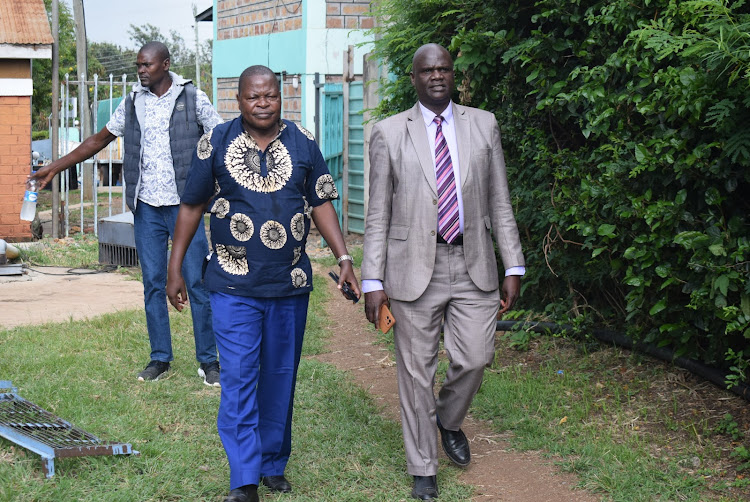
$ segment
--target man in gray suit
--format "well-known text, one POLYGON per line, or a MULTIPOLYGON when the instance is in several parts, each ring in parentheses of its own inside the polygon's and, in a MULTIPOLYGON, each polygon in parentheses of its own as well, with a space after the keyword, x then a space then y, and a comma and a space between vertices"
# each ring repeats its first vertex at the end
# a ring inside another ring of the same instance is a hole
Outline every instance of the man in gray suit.
POLYGON ((511 205, 499 129, 493 113, 457 105, 450 100, 454 89, 453 61, 447 50, 437 44, 426 44, 414 53, 411 76, 419 101, 413 108, 375 124, 370 141, 370 184, 362 269, 366 317, 377 326, 381 305, 388 302, 395 320, 394 333, 402 423, 408 473, 414 476, 413 499, 430 500, 437 498, 437 427, 446 456, 462 467, 470 464, 470 447, 461 427, 472 400, 480 386, 484 370, 494 359, 495 320, 511 308, 520 294, 520 278, 525 272, 518 231, 511 205), (436 400, 433 389, 438 359, 441 323, 444 323, 444 345, 450 365, 436 400), (493 237, 505 266, 505 277, 500 287, 493 237))

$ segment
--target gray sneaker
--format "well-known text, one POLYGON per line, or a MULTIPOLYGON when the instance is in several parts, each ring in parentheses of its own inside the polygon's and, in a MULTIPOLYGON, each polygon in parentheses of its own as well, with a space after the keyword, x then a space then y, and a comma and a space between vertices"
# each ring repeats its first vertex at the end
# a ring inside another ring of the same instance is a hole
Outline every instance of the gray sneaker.
POLYGON ((214 361, 209 363, 201 363, 198 371, 198 375, 203 378, 204 384, 210 386, 216 387, 220 387, 220 366, 218 361, 214 361))
POLYGON ((171 363, 153 360, 146 366, 146 368, 138 374, 137 379, 140 381, 157 381, 169 371, 171 363))

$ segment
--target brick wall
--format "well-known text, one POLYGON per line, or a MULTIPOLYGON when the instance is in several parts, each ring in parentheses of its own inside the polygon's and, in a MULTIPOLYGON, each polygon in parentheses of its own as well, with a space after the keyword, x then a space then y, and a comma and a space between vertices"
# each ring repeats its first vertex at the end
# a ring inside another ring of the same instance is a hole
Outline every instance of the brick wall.
POLYGON ((369 29, 374 27, 374 18, 366 15, 370 10, 370 0, 326 0, 326 28, 335 29, 369 29))
MULTIPOLYGON (((223 40, 240 38, 302 29, 302 1, 295 2, 272 0, 219 0, 217 4, 217 40, 223 40)), ((374 18, 365 14, 370 11, 370 0, 326 0, 326 28, 335 29, 371 29, 374 25, 374 18)))
POLYGON ((236 96, 237 95, 238 83, 239 77, 235 78, 221 78, 217 79, 217 98, 216 105, 217 111, 225 121, 235 118, 239 112, 236 96))
POLYGON ((225 40, 302 29, 302 1, 295 2, 272 0, 219 0, 217 4, 217 40, 225 40))
POLYGON ((283 105, 283 117, 288 120, 295 122, 297 124, 301 124, 302 83, 300 78, 297 76, 298 84, 296 90, 293 85, 293 75, 286 75, 283 84, 283 94, 284 98, 283 105))
POLYGON ((30 171, 31 133, 31 97, 0 96, 0 238, 10 241, 26 241, 32 238, 29 222, 20 220, 20 213, 25 187, 25 181, 30 171))
MULTIPOLYGON (((217 82, 217 112, 226 120, 230 120, 238 116, 239 112, 238 106, 236 98, 238 82, 239 78, 220 78, 217 82)), ((296 123, 301 123, 301 109, 302 81, 298 78, 298 86, 295 90, 292 83, 293 75, 286 75, 283 88, 283 118, 290 120, 296 123)))

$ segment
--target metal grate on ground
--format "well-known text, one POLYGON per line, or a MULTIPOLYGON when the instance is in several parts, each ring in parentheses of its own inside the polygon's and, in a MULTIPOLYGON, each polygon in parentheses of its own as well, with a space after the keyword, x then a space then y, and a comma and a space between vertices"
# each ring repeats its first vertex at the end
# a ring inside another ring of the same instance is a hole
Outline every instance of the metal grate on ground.
POLYGON ((139 454, 129 443, 120 443, 104 442, 95 436, 77 427, 19 396, 10 381, 0 381, 0 436, 5 438, 41 456, 44 471, 47 478, 54 476, 54 458, 112 455, 139 454))

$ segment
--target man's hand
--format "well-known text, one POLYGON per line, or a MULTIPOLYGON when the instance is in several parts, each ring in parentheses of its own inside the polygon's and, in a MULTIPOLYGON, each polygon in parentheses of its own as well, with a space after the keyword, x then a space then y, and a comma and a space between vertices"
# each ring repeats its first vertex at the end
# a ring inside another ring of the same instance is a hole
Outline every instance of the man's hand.
POLYGON ((520 284, 521 286, 520 276, 510 275, 512 276, 506 276, 502 284, 501 301, 500 300, 501 308, 499 312, 499 316, 503 315, 512 308, 520 295, 520 284))
POLYGON ((338 283, 338 288, 341 292, 342 296, 346 297, 342 290, 343 282, 348 282, 351 289, 359 299, 361 296, 361 291, 355 274, 353 268, 352 262, 348 260, 343 260, 340 265, 340 275, 338 283))
POLYGON ((183 261, 188 247, 198 227, 202 223, 204 204, 189 204, 182 202, 179 209, 172 240, 172 248, 167 268, 167 281, 166 290, 169 301, 180 312, 188 301, 188 297, 185 284, 181 273, 183 261))
POLYGON ((35 172, 30 175, 28 179, 35 179, 38 181, 40 190, 42 189, 50 183, 56 174, 52 163, 39 169, 35 172))
POLYGON ((181 312, 188 301, 187 290, 183 279, 181 273, 175 274, 168 272, 168 275, 166 287, 166 292, 170 303, 175 309, 181 312))
POLYGON ((81 144, 66 155, 48 165, 43 167, 30 176, 29 178, 38 180, 40 184, 40 189, 45 187, 53 179, 56 174, 65 170, 90 158, 100 151, 116 138, 105 126, 98 132, 85 139, 81 144))
POLYGON ((388 302, 388 297, 383 290, 377 290, 365 294, 365 311, 367 319, 377 327, 379 322, 379 314, 381 305, 388 302))

